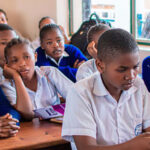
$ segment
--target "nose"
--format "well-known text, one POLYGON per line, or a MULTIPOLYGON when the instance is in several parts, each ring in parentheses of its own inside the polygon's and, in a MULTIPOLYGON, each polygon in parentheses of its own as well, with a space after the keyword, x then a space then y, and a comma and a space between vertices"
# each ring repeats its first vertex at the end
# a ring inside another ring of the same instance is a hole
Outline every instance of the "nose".
POLYGON ((128 80, 132 80, 135 79, 135 78, 137 74, 137 72, 136 71, 132 69, 133 70, 130 70, 126 76, 127 81, 128 80))
POLYGON ((54 42, 53 45, 54 47, 58 47, 60 45, 56 42, 54 42))
POLYGON ((26 63, 23 59, 19 61, 20 68, 21 67, 26 65, 26 63))

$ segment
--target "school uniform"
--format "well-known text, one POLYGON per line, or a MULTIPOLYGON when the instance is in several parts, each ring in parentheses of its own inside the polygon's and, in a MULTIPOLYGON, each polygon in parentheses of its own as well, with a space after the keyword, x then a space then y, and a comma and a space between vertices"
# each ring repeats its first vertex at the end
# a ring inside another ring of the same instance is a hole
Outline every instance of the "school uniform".
MULTIPOLYGON (((27 88, 26 89, 31 99, 33 106, 34 109, 42 108, 51 105, 59 104, 60 102, 60 100, 58 96, 58 92, 63 98, 66 98, 67 92, 70 87, 73 83, 68 79, 57 69, 53 67, 42 67, 40 68, 36 66, 35 69, 36 74, 38 83, 37 84, 37 88, 36 92, 33 91, 27 88)), ((2 83, 2 87, 12 106, 16 104, 16 92, 14 80, 11 81, 11 82, 8 80, 4 80, 6 81, 2 83)))
POLYGON ((89 136, 95 138, 98 144, 103 145, 110 145, 119 144, 127 141, 142 133, 142 129, 146 129, 146 128, 150 127, 150 108, 149 110, 150 102, 150 95, 147 90, 142 80, 138 76, 136 79, 133 87, 128 90, 122 92, 121 96, 118 102, 112 97, 105 87, 103 83, 99 72, 96 72, 91 76, 78 82, 70 89, 68 93, 64 119, 63 122, 62 135, 64 139, 74 142, 72 136, 74 135, 89 136))
POLYGON ((95 59, 91 59, 85 62, 86 63, 81 64, 77 71, 76 76, 76 80, 78 81, 87 77, 91 75, 97 71, 97 68, 95 63, 95 59))
POLYGON ((143 60, 142 67, 142 77, 149 92, 150 92, 150 56, 148 56, 143 60))
POLYGON ((77 68, 73 68, 73 66, 76 60, 78 59, 80 61, 84 60, 86 61, 87 59, 78 48, 72 45, 68 45, 66 44, 64 45, 65 49, 64 54, 62 56, 59 60, 58 63, 52 58, 51 57, 46 55, 44 49, 43 51, 41 47, 40 47, 36 50, 38 55, 36 65, 39 66, 53 66, 57 68, 66 76, 71 80, 74 82, 76 82, 76 78, 75 75, 76 77, 77 68))

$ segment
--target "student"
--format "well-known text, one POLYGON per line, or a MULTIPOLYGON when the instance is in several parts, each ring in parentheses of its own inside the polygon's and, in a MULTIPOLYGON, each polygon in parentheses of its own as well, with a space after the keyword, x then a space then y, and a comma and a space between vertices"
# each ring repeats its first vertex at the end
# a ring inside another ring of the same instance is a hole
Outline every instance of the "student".
POLYGON ((4 53, 4 49, 6 45, 12 38, 16 38, 17 36, 16 32, 13 30, 13 28, 6 24, 0 24, 0 67, 3 67, 5 63, 4 53))
POLYGON ((150 56, 148 56, 143 60, 142 65, 142 77, 147 88, 150 93, 150 56))
MULTIPOLYGON (((18 131, 19 127, 15 125, 18 123, 20 119, 20 116, 18 112, 14 109, 12 107, 7 99, 4 94, 1 88, 0 86, 0 89, 0 123, 0 135, 1 139, 3 137, 15 136, 18 131)), ((17 36, 15 32, 11 27, 6 24, 0 24, 0 81, 1 83, 4 79, 3 72, 2 66, 3 67, 5 62, 4 53, 4 49, 6 45, 12 38, 16 38, 17 36)), ((0 8, 0 15, 2 11, 0 8)), ((6 12, 2 13, 5 14, 5 13, 6 12)))
POLYGON ((33 49, 28 41, 24 39, 14 39, 8 43, 5 49, 5 56, 7 64, 7 65, 4 66, 4 71, 8 78, 12 79, 14 80, 6 80, 1 85, 4 91, 10 102, 22 115, 25 119, 31 119, 35 116, 33 110, 35 109, 47 107, 47 106, 52 105, 59 104, 60 100, 58 96, 58 92, 65 100, 68 88, 72 85, 72 82, 68 79, 57 69, 53 67, 42 67, 44 68, 35 67, 36 55, 35 53, 34 55, 33 49))
POLYGON ((88 78, 85 79, 78 82, 69 90, 66 102, 67 102, 66 106, 64 119, 62 133, 63 138, 70 141, 75 141, 78 150, 111 150, 146 150, 150 149, 150 133, 139 135, 143 132, 150 132, 150 108, 149 110, 150 102, 150 95, 147 90, 142 80, 137 76, 139 68, 140 59, 139 54, 139 50, 136 42, 130 34, 124 30, 120 29, 112 29, 103 33, 98 42, 98 53, 96 61, 96 65, 99 72, 97 72, 88 78))
POLYGON ((110 27, 106 25, 102 24, 98 24, 96 25, 91 27, 88 32, 87 36, 88 44, 87 50, 89 54, 93 59, 91 59, 79 66, 78 70, 76 74, 76 80, 78 81, 93 74, 93 73, 97 71, 96 64, 95 65, 95 60, 97 56, 97 46, 99 37, 106 31, 110 29, 110 27))
POLYGON ((41 47, 40 47, 36 50, 38 55, 36 65, 39 66, 52 66, 56 67, 65 75, 71 80, 74 82, 76 81, 75 74, 76 76, 77 69, 81 64, 87 60, 86 58, 78 48, 72 45, 68 45, 64 44, 64 38, 62 33, 58 25, 54 24, 48 24, 43 27, 40 32, 41 47))
POLYGON ((14 136, 16 135, 20 127, 18 125, 20 124, 18 124, 20 119, 20 115, 10 104, 3 92, 0 86, 0 138, 4 138, 14 136))
POLYGON ((8 20, 6 12, 4 10, 0 9, 0 24, 7 24, 8 22, 8 20))
MULTIPOLYGON (((44 25, 51 24, 56 24, 54 20, 48 16, 44 16, 46 17, 42 17, 39 22, 39 27, 38 25, 39 29, 40 31, 44 25)), ((70 42, 69 38, 68 37, 66 32, 63 27, 59 25, 60 28, 63 34, 65 40, 65 44, 69 44, 70 42)), ((36 39, 36 41, 35 39, 32 43, 33 48, 36 49, 39 47, 40 47, 40 40, 38 36, 36 39)))

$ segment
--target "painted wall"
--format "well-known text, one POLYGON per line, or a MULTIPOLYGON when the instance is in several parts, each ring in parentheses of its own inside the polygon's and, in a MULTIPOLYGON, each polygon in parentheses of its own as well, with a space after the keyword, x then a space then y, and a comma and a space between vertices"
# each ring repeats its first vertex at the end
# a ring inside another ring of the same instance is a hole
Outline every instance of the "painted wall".
POLYGON ((39 20, 44 16, 49 16, 53 18, 56 22, 56 23, 62 25, 67 31, 68 29, 69 20, 68 17, 68 0, 0 0, 0 8, 5 10, 8 16, 8 21, 10 26, 11 26, 18 31, 25 37, 30 39, 31 40, 35 39, 38 35, 39 34, 38 25, 39 20))

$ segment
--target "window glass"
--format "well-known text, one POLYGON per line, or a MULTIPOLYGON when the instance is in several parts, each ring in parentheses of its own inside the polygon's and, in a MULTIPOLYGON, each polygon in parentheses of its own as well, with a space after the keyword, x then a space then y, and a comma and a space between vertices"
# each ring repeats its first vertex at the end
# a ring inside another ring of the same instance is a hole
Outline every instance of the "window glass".
POLYGON ((135 6, 136 10, 136 38, 141 39, 150 40, 150 0, 136 0, 136 8, 135 6))

